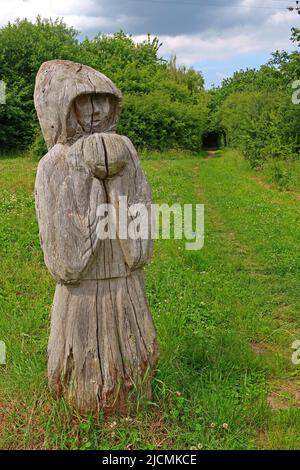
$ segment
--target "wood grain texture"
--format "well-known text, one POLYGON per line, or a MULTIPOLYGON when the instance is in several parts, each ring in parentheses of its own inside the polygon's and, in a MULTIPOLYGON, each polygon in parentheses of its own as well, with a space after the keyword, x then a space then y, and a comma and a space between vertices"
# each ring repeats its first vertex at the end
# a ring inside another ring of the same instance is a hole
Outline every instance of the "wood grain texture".
MULTIPOLYGON (((129 140, 112 132, 112 126, 117 123, 119 112, 115 104, 120 102, 120 93, 108 79, 92 69, 65 61, 52 61, 42 65, 36 81, 35 102, 42 128, 50 150, 39 163, 36 181, 36 209, 40 233, 40 239, 46 264, 57 284, 51 316, 51 330, 48 348, 48 375, 50 387, 56 397, 63 396, 82 412, 96 412, 103 408, 107 414, 116 410, 126 412, 133 398, 132 391, 139 385, 141 393, 148 399, 151 395, 151 380, 158 358, 158 347, 155 329, 147 301, 144 284, 143 266, 150 261, 152 254, 152 239, 121 239, 119 232, 116 239, 100 239, 96 228, 99 221, 97 211, 100 204, 112 203, 118 213, 120 196, 127 198, 128 204, 144 204, 150 216, 151 195, 149 186, 140 165, 136 151, 129 140), (75 107, 74 102, 84 87, 86 100, 81 98, 75 107), (56 91, 63 101, 53 100, 56 91), (80 74, 79 85, 76 81, 76 73, 80 74), (54 134, 52 125, 59 131, 54 134), (76 109, 76 119, 72 113, 76 109), (109 93, 114 97, 106 98, 109 93)), ((132 214, 128 213, 128 223, 132 222, 132 214)))

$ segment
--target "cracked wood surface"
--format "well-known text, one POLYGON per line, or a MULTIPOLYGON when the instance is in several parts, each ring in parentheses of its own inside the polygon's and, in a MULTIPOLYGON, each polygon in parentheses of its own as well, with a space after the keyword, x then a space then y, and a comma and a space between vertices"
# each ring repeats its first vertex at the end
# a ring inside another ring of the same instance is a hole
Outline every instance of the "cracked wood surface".
MULTIPOLYGON (((128 205, 142 203, 150 211, 151 193, 136 152, 130 140, 114 133, 114 127, 118 121, 120 93, 108 78, 88 67, 66 61, 52 61, 43 64, 37 76, 35 94, 35 104, 49 151, 39 163, 36 181, 36 208, 42 248, 46 265, 57 283, 51 315, 51 329, 48 348, 48 375, 50 387, 56 397, 63 396, 79 410, 85 412, 104 410, 108 413, 118 410, 126 412, 130 403, 134 398, 131 391, 140 389, 139 393, 149 399, 151 395, 151 380, 158 358, 158 348, 155 329, 147 301, 144 284, 143 266, 150 261, 152 254, 152 239, 101 239, 97 236, 98 208, 100 203, 112 203, 118 212, 120 195, 128 198, 128 205)), ((129 213, 128 222, 132 219, 129 213)))

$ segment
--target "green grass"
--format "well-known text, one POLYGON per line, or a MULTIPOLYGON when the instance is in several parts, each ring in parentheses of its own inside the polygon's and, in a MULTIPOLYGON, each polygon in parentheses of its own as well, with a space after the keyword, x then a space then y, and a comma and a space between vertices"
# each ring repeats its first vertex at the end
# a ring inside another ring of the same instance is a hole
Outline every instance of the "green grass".
POLYGON ((289 159, 285 160, 274 160, 270 160, 265 162, 261 170, 266 181, 273 184, 281 190, 293 190, 300 191, 300 160, 293 160, 289 159))
POLYGON ((130 416, 105 419, 101 416, 92 418, 75 415, 63 400, 56 402, 48 395, 46 375, 46 350, 50 309, 55 287, 43 263, 34 211, 33 187, 36 164, 28 158, 0 159, 0 257, 1 267, 0 290, 0 339, 7 343, 8 365, 0 369, 0 448, 117 449, 166 449, 170 448, 233 449, 300 449, 300 412, 293 391, 300 389, 299 368, 291 363, 291 343, 299 338, 300 278, 299 248, 300 236, 299 213, 300 203, 296 193, 270 188, 236 153, 227 151, 209 159, 181 153, 145 155, 143 166, 152 186, 154 201, 158 203, 205 203, 205 247, 199 252, 186 252, 184 241, 156 241, 153 263, 146 269, 147 290, 160 341, 161 357, 154 384, 154 402, 146 404, 130 416))

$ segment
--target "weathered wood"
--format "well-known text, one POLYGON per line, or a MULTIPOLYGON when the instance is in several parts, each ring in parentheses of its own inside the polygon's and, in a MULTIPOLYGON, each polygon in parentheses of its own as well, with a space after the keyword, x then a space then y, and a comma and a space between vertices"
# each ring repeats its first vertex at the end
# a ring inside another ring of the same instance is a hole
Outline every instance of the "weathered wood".
MULTIPOLYGON (((39 163, 36 181, 36 209, 40 232, 40 239, 46 264, 57 283, 51 318, 51 330, 48 348, 48 372, 49 384, 56 397, 63 396, 82 412, 104 410, 109 413, 115 410, 126 411, 132 397, 131 392, 138 383, 147 399, 151 394, 151 379, 158 357, 158 348, 155 330, 145 293, 143 274, 143 266, 150 261, 152 254, 152 239, 122 239, 118 230, 116 239, 101 239, 97 231, 99 219, 97 212, 100 204, 112 203, 118 213, 120 196, 128 198, 128 205, 136 203, 144 204, 150 212, 151 196, 150 189, 140 165, 136 151, 129 139, 113 133, 119 117, 121 94, 108 78, 92 69, 72 62, 59 60, 47 62, 42 65, 36 79, 35 104, 42 129, 49 151, 39 163)), ((133 217, 128 213, 128 222, 133 217)))

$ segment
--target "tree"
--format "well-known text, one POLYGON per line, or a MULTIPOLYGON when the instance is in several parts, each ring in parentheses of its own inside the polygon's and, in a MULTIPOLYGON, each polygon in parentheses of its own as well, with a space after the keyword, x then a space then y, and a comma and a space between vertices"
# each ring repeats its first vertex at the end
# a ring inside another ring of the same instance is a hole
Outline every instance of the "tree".
POLYGON ((33 93, 36 73, 43 62, 53 59, 68 59, 88 65, 104 73, 114 81, 124 94, 124 106, 120 127, 121 131, 132 136, 134 143, 144 147, 166 148, 170 146, 199 150, 201 146, 201 139, 207 116, 207 98, 203 88, 204 81, 202 75, 194 70, 176 66, 176 62, 169 64, 159 56, 160 43, 158 38, 149 35, 145 41, 137 43, 128 35, 121 31, 111 35, 98 34, 92 39, 87 38, 79 42, 78 33, 75 29, 67 27, 62 20, 49 20, 38 17, 35 23, 25 20, 19 20, 0 29, 0 78, 6 82, 8 87, 8 95, 7 106, 0 109, 0 122, 2 126, 0 133, 0 146, 5 149, 11 148, 22 149, 27 148, 34 140, 33 153, 40 157, 46 150, 40 133, 33 104, 33 93))
POLYGON ((78 46, 77 33, 73 28, 68 28, 62 20, 49 20, 38 18, 34 24, 26 19, 16 21, 0 29, 0 77, 7 85, 7 95, 6 106, 1 106, 0 115, 1 130, 0 135, 0 147, 5 148, 13 148, 24 149, 31 143, 37 126, 37 120, 33 105, 33 93, 36 73, 43 62, 56 58, 62 59, 75 57, 75 51, 78 46))

